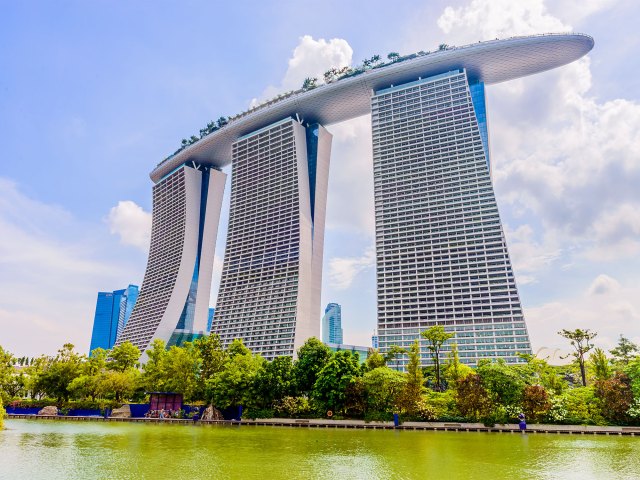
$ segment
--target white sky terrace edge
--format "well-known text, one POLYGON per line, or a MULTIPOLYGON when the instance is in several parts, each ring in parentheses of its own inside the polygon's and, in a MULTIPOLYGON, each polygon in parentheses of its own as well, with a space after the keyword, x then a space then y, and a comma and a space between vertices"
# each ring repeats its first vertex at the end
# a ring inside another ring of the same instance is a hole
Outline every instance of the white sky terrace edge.
POLYGON ((588 53, 594 46, 594 39, 588 35, 577 33, 546 34, 480 42, 462 47, 453 47, 369 70, 357 75, 271 101, 247 113, 237 116, 221 129, 215 131, 160 163, 149 175, 155 184, 173 170, 186 162, 191 161, 220 168, 231 164, 231 145, 240 137, 287 117, 298 115, 306 122, 316 122, 325 126, 345 121, 371 113, 371 92, 456 69, 464 68, 471 79, 478 79, 489 85, 545 71, 571 63, 588 53))

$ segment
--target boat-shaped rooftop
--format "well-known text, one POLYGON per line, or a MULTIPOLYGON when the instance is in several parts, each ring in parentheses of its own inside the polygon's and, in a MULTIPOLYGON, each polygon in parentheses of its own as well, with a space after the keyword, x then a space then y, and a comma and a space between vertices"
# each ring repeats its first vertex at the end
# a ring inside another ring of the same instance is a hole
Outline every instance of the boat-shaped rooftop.
POLYGON ((570 63, 587 54, 594 46, 593 38, 585 34, 570 33, 566 34, 548 34, 487 41, 460 47, 452 47, 428 53, 421 52, 381 66, 307 90, 301 90, 278 97, 246 112, 231 118, 228 124, 162 161, 150 174, 152 181, 157 182, 174 169, 188 161, 219 167, 223 167, 231 163, 231 146, 238 138, 287 117, 297 116, 305 122, 329 125, 358 117, 370 113, 372 92, 456 69, 466 69, 469 78, 482 81, 486 84, 494 84, 545 71, 570 63))

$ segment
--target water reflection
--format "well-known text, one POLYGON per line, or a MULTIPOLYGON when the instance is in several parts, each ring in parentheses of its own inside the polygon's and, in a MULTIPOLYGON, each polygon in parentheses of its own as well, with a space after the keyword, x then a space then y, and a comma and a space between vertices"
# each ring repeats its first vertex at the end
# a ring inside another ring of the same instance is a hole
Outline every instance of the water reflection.
POLYGON ((341 478, 405 479, 437 477, 445 480, 498 478, 519 479, 586 479, 595 478, 618 479, 638 478, 640 470, 640 442, 632 437, 525 435, 518 434, 316 429, 269 427, 230 427, 156 424, 152 425, 135 424, 55 422, 8 420, 8 429, 0 433, 0 477, 15 480, 38 478, 64 479, 71 478, 181 478, 304 479, 313 478, 337 480, 341 478))

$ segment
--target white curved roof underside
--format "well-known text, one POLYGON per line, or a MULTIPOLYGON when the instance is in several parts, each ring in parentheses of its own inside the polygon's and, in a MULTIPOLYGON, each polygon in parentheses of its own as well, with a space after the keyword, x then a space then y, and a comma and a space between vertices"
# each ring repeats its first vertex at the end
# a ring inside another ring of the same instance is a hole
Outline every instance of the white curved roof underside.
POLYGON ((233 142, 240 137, 284 118, 298 114, 305 122, 317 122, 325 126, 358 117, 370 113, 370 100, 373 91, 464 67, 470 78, 482 80, 487 84, 498 83, 552 69, 572 62, 586 54, 594 47, 594 41, 590 36, 579 34, 550 34, 489 41, 435 52, 372 70, 278 100, 230 122, 227 126, 214 132, 158 165, 149 175, 155 183, 175 168, 190 160, 222 168, 231 163, 231 147, 233 142))

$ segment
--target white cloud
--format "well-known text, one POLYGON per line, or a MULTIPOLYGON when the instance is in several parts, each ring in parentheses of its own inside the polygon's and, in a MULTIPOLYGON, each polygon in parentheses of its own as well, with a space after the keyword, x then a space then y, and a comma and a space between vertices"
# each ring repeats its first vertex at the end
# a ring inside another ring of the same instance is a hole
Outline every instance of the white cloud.
POLYGON ((152 215, 134 202, 129 200, 125 201, 119 201, 117 205, 111 209, 106 219, 111 233, 119 236, 122 244, 129 245, 137 247, 143 251, 148 252, 150 241, 151 231, 152 215))
POLYGON ((371 120, 369 115, 339 124, 330 126, 329 129, 334 136, 333 141, 327 204, 327 226, 329 230, 353 233, 366 237, 373 238, 375 231, 375 223, 373 181, 373 166, 371 141, 371 120))
POLYGON ((622 284, 605 275, 599 275, 583 293, 526 310, 527 325, 535 351, 540 348, 568 350, 566 341, 556 334, 559 329, 587 328, 598 333, 595 344, 607 350, 614 347, 620 334, 630 337, 637 343, 640 339, 637 327, 640 317, 640 285, 622 284))
MULTIPOLYGON (((301 88, 304 78, 317 78, 319 82, 323 82, 323 73, 333 67, 338 68, 351 65, 353 50, 346 40, 337 38, 326 40, 322 38, 315 40, 309 35, 305 35, 299 38, 299 43, 292 52, 292 56, 288 61, 288 67, 280 86, 268 86, 262 94, 262 99, 270 98, 280 93, 301 88)), ((250 102, 254 105, 258 103, 258 99, 254 99, 250 102)))
POLYGON ((588 290, 588 295, 592 296, 595 295, 605 295, 614 292, 618 291, 620 289, 620 285, 617 280, 605 274, 601 274, 593 281, 588 290))
POLYGON ((345 290, 349 288, 359 274, 374 267, 375 265, 375 251, 373 247, 369 247, 360 257, 338 257, 330 259, 329 264, 329 278, 330 286, 336 290, 345 290))
POLYGON ((549 14, 543 0, 472 0, 469 5, 457 8, 446 7, 443 13, 437 20, 437 24, 444 33, 449 34, 455 33, 456 40, 466 43, 472 43, 478 41, 517 35, 526 35, 550 32, 562 32, 571 30, 570 26, 565 24, 555 17, 549 14))
POLYGON ((64 342, 73 342, 81 352, 88 349, 97 292, 121 288, 135 281, 136 272, 128 258, 113 255, 113 246, 103 242, 107 236, 103 225, 83 224, 62 208, 44 203, 27 196, 11 181, 0 178, 0 272, 0 330, 2 334, 1 345, 18 355, 38 355, 42 353, 54 353, 64 342))

